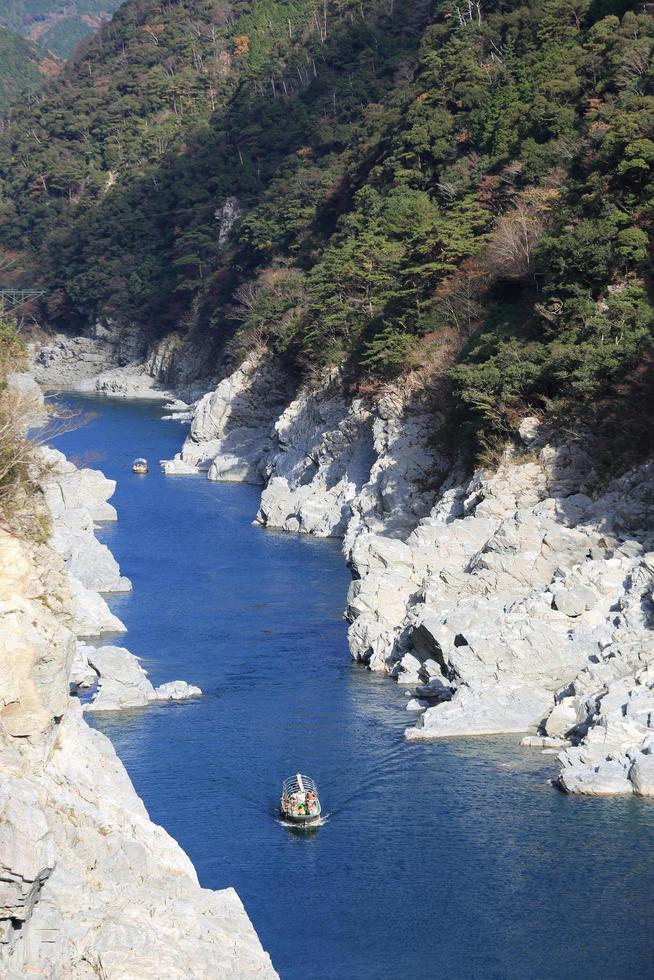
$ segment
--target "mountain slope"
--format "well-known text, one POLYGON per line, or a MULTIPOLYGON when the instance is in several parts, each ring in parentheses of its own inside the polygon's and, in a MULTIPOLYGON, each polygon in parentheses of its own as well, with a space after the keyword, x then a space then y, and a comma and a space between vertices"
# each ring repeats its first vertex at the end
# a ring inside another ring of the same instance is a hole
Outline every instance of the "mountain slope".
POLYGON ((354 384, 370 389, 406 370, 445 399, 457 432, 486 452, 509 435, 526 412, 602 419, 614 434, 633 421, 631 444, 647 448, 652 438, 637 428, 649 387, 653 320, 649 301, 654 149, 654 21, 641 3, 548 0, 509 6, 495 0, 469 7, 369 1, 262 0, 246 3, 205 0, 199 4, 126 4, 35 110, 29 108, 4 137, 0 152, 5 198, 0 237, 5 247, 36 255, 51 294, 50 317, 80 325, 101 314, 138 322, 153 332, 188 326, 238 354, 261 344, 307 373, 340 363, 354 384), (240 218, 228 234, 225 211, 240 218))
POLYGON ((0 114, 4 113, 11 103, 41 86, 47 78, 56 75, 60 69, 58 60, 47 54, 41 49, 10 31, 0 27, 0 114))
POLYGON ((98 30, 102 23, 106 22, 119 5, 118 0, 0 0, 0 23, 31 41, 63 58, 68 58, 79 44, 98 30))
POLYGON ((394 72, 410 72, 419 40, 421 23, 405 1, 406 16, 390 31, 383 15, 358 23, 341 12, 329 38, 323 38, 316 0, 305 0, 291 4, 263 2, 251 4, 181 3, 166 6, 126 5, 92 43, 88 52, 65 70, 60 84, 51 90, 36 111, 26 111, 4 138, 1 167, 8 198, 2 232, 5 243, 41 248, 49 230, 58 225, 56 252, 77 242, 88 258, 95 249, 85 244, 98 220, 115 242, 103 260, 123 262, 134 249, 122 247, 119 240, 134 234, 141 248, 138 273, 121 265, 103 287, 94 270, 91 281, 66 284, 86 306, 113 296, 114 311, 132 312, 171 283, 167 260, 180 261, 177 285, 193 293, 204 270, 185 270, 186 254, 215 231, 214 211, 229 194, 241 195, 245 203, 254 202, 284 163, 297 167, 306 158, 312 181, 322 179, 326 187, 343 177, 342 162, 323 178, 319 176, 326 160, 343 161, 354 126, 362 121, 366 97, 382 96, 394 86, 394 72), (86 212, 74 237, 64 233, 82 201, 86 212), (295 151, 312 154, 311 143, 318 147, 319 166, 295 151), (164 282, 152 278, 156 263, 164 282), (289 98, 298 109, 289 115, 289 98))

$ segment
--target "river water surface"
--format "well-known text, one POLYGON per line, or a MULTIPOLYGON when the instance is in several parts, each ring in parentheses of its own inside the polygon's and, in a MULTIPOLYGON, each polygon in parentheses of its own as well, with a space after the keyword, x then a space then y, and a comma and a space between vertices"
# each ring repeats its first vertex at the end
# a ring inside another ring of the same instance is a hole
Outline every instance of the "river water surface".
POLYGON ((342 614, 349 577, 337 543, 271 532, 252 525, 260 493, 255 486, 210 483, 201 477, 162 477, 156 462, 177 452, 185 433, 177 422, 163 421, 157 405, 67 397, 66 403, 97 414, 86 426, 57 438, 56 445, 79 463, 96 466, 119 483, 114 499, 120 519, 100 532, 135 589, 110 601, 130 632, 118 640, 141 658, 154 684, 184 678, 206 692, 197 701, 92 719, 112 740, 153 820, 163 825, 189 853, 206 888, 234 886, 282 978, 312 980, 470 978, 654 978, 652 886, 654 879, 654 801, 631 799, 599 800, 563 796, 546 783, 556 766, 552 756, 516 747, 516 738, 454 740, 421 745, 405 743, 402 733, 410 718, 401 688, 350 663, 342 614), (299 769, 317 779, 328 821, 310 835, 287 830, 275 820, 280 781, 299 769), (129 466, 136 455, 148 456, 152 469, 146 477, 133 476, 129 466))

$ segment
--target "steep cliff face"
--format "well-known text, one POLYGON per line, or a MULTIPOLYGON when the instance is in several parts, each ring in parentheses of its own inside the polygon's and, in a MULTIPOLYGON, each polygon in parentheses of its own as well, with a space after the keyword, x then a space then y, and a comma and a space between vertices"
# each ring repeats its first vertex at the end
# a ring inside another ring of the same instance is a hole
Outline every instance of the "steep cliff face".
POLYGON ((375 403, 348 395, 337 372, 330 375, 320 386, 295 390, 279 366, 258 356, 251 357, 194 405, 190 432, 179 455, 163 464, 166 473, 206 471, 210 480, 243 480, 264 484, 257 521, 265 526, 325 536, 347 536, 349 543, 362 528, 383 528, 387 534, 404 535, 426 514, 448 466, 445 457, 430 445, 431 415, 419 402, 408 407, 399 390, 375 403))
POLYGON ((275 422, 273 444, 264 468, 266 481, 257 518, 262 525, 326 536, 338 536, 344 533, 351 516, 351 504, 369 478, 374 458, 372 427, 372 413, 360 399, 349 403, 337 385, 329 382, 316 392, 302 393, 288 405, 275 422))
POLYGON ((44 342, 32 344, 30 350, 31 372, 38 383, 50 388, 60 388, 118 398, 162 399, 168 397, 170 389, 176 389, 187 398, 195 399, 208 386, 208 382, 198 382, 197 378, 210 377, 215 366, 210 347, 184 335, 173 333, 157 340, 135 325, 127 325, 105 318, 97 321, 82 335, 55 334, 44 342))
POLYGON ((320 535, 342 536, 353 576, 347 607, 351 656, 398 679, 414 695, 408 705, 419 714, 406 736, 412 739, 528 731, 527 745, 564 748, 560 786, 573 793, 652 792, 650 748, 654 739, 654 690, 650 666, 654 661, 654 558, 654 468, 643 465, 596 494, 598 482, 588 447, 547 431, 533 418, 522 423, 520 444, 505 455, 494 472, 481 470, 466 478, 462 465, 438 451, 438 418, 428 406, 392 390, 375 403, 349 398, 334 375, 314 391, 301 391, 281 409, 256 386, 256 363, 246 364, 199 403, 181 459, 201 460, 213 478, 255 469, 265 481, 257 521, 267 526, 320 535), (211 437, 233 410, 237 406, 240 430, 249 436, 229 445, 211 437))
POLYGON ((264 460, 272 448, 273 423, 288 400, 291 389, 290 381, 279 368, 262 357, 254 355, 250 357, 233 373, 223 378, 214 389, 203 395, 194 407, 189 435, 178 455, 166 464, 166 473, 206 471, 211 480, 241 481, 258 484, 264 482, 264 460))
POLYGON ((272 977, 276 975, 233 889, 215 892, 200 888, 190 860, 162 828, 152 824, 109 740, 85 724, 79 703, 69 696, 69 685, 80 665, 74 665, 78 635, 121 628, 95 590, 125 587, 114 562, 93 537, 93 522, 116 517, 107 500, 115 487, 97 472, 76 469, 58 454, 47 452, 41 506, 52 522, 53 533, 48 544, 34 544, 0 530, 0 772, 0 973, 15 980, 30 975, 57 977, 272 977), (91 561, 82 560, 92 539, 95 544, 91 561))
MULTIPOLYGON (((548 737, 579 736, 595 721, 596 706, 588 696, 591 687, 599 704, 605 693, 605 683, 643 668, 654 656, 652 626, 651 521, 652 479, 651 466, 631 474, 628 496, 620 482, 595 499, 578 490, 588 459, 545 445, 529 461, 519 455, 504 461, 495 474, 479 473, 470 481, 446 492, 404 543, 390 551, 384 537, 361 537, 351 556, 360 578, 350 590, 350 641, 354 655, 380 669, 391 670, 402 682, 415 685, 428 706, 407 736, 417 738, 542 729, 548 737), (395 603, 389 616, 386 596, 395 603), (584 691, 587 699, 571 697, 584 691)), ((643 714, 642 739, 649 731, 643 714)))

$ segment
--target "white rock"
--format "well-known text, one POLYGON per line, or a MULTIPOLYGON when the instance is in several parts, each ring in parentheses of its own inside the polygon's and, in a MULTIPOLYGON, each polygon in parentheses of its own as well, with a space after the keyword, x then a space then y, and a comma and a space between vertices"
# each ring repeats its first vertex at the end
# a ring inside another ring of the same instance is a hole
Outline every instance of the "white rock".
POLYGON ((50 447, 42 447, 40 451, 47 473, 41 478, 43 492, 54 523, 70 525, 77 528, 88 526, 89 518, 92 522, 115 521, 117 516, 115 509, 108 501, 113 496, 116 486, 115 481, 107 479, 100 471, 89 468, 78 468, 68 461, 62 453, 50 447))
POLYGON ((70 574, 68 583, 72 598, 70 626, 78 636, 87 637, 110 633, 126 633, 126 627, 110 610, 105 600, 96 592, 86 588, 70 574))
POLYGON ((149 699, 152 701, 165 701, 170 700, 175 701, 184 700, 200 696, 203 693, 199 687, 191 685, 184 681, 171 681, 158 686, 154 690, 154 696, 149 699))
POLYGON ((432 702, 428 700, 424 699, 415 698, 411 698, 406 705, 406 710, 414 712, 418 712, 423 710, 429 707, 432 702))
POLYGON ((352 657, 414 686, 420 699, 419 681, 439 680, 432 700, 452 700, 428 707, 408 734, 409 738, 539 730, 556 739, 575 728, 575 739, 588 727, 588 732, 566 778, 568 791, 587 792, 589 786, 631 792, 629 753, 644 753, 652 710, 636 672, 654 660, 651 625, 654 580, 654 463, 642 466, 610 484, 596 500, 591 496, 597 483, 587 442, 561 439, 532 417, 521 424, 522 449, 507 450, 494 471, 479 469, 470 477, 436 450, 439 419, 421 402, 391 388, 374 404, 347 396, 336 373, 289 401, 276 383, 272 400, 257 385, 251 361, 224 380, 195 407, 191 433, 170 471, 205 468, 216 478, 259 479, 265 483, 257 520, 264 525, 318 535, 344 535, 344 551, 354 574, 347 601, 348 637, 352 657))
MULTIPOLYGON (((72 579, 59 555, 48 546, 15 537, 0 528, 0 764, 0 975, 10 980, 31 976, 86 980, 93 975, 157 980, 162 977, 275 977, 274 970, 234 892, 201 890, 189 859, 163 829, 153 824, 107 738, 85 725, 79 703, 67 695, 72 669, 84 673, 84 654, 102 660, 102 654, 87 646, 77 647, 71 625, 79 626, 80 611, 74 593, 81 590, 83 605, 94 594, 72 579)), ((154 697, 196 693, 193 688, 172 683, 153 693, 154 697)), ((66 508, 52 519, 55 526, 68 513, 66 508)), ((97 609, 87 617, 98 624, 97 609)))
POLYGON ((571 742, 567 739, 538 735, 528 735, 521 738, 520 745, 523 747, 537 748, 551 750, 560 750, 570 746, 571 742))
POLYGON ((606 759, 591 766, 587 765, 576 767, 564 768, 559 777, 559 786, 567 792, 593 796, 609 796, 633 793, 634 788, 628 777, 624 767, 618 760, 606 759))
POLYGON ((115 489, 115 482, 106 479, 102 473, 88 469, 79 470, 67 461, 59 452, 44 447, 41 453, 46 469, 40 480, 44 496, 53 521, 50 545, 62 557, 69 573, 86 588, 99 592, 125 591, 131 588, 130 580, 121 576, 118 564, 107 547, 99 542, 94 534, 95 521, 116 520, 115 509, 107 502, 115 489))
POLYGON ((69 337, 65 335, 55 335, 48 344, 34 352, 32 369, 36 381, 47 386, 53 386, 58 388, 73 387, 99 374, 113 365, 115 361, 115 347, 105 340, 83 337, 69 337))
POLYGON ((7 920, 22 924, 31 917, 42 886, 54 869, 57 855, 45 815, 39 806, 38 794, 28 780, 16 778, 0 785, 0 853, 2 857, 2 870, 0 874, 0 944, 8 939, 8 933, 3 930, 7 920))
POLYGON ((629 775, 630 780, 636 794, 644 796, 654 796, 654 754, 648 751, 648 754, 639 753, 635 759, 629 775))
POLYGON ((420 678, 420 672, 422 665, 421 661, 411 653, 407 653, 402 658, 394 669, 394 674, 400 683, 408 685, 414 685, 418 683, 420 678))
POLYGON ((207 471, 210 479, 215 480, 263 483, 263 462, 272 445, 273 423, 287 401, 288 383, 280 371, 263 360, 260 355, 252 355, 232 374, 220 381, 216 388, 203 396, 194 407, 190 431, 181 452, 171 461, 161 461, 166 474, 207 471))
POLYGON ((257 520, 264 525, 323 536, 343 536, 352 514, 351 503, 368 481, 374 457, 370 410, 359 400, 348 403, 341 393, 336 380, 332 378, 316 393, 303 393, 289 405, 279 418, 274 427, 277 444, 266 466, 267 485, 262 494, 257 520))
POLYGON ((516 685, 502 687, 498 686, 474 689, 460 686, 451 700, 427 709, 418 720, 416 727, 407 729, 405 736, 411 740, 419 740, 458 736, 498 734, 503 733, 524 732, 538 725, 550 703, 550 699, 537 690, 516 685))
POLYGON ((172 460, 161 460, 160 463, 162 470, 165 475, 190 475, 198 473, 198 467, 187 463, 180 459, 176 458, 172 460))
POLYGON ((99 677, 97 693, 90 704, 85 705, 85 710, 90 712, 105 711, 113 711, 146 706, 154 698, 154 690, 137 658, 125 648, 109 646, 97 649, 87 648, 88 661, 99 677))
POLYGON ((564 588, 556 592, 555 601, 556 608, 570 617, 578 617, 585 611, 592 609, 597 600, 597 595, 590 587, 580 586, 568 589, 564 588))
POLYGON ((555 738, 565 736, 587 716, 579 699, 570 697, 564 699, 552 709, 545 723, 545 730, 548 736, 555 738))
POLYGON ((87 644, 77 641, 75 649, 75 653, 73 661, 71 665, 69 676, 69 682, 72 693, 79 689, 85 690, 91 688, 97 682, 98 674, 89 663, 88 654, 94 650, 87 644))
POLYGON ((122 592, 131 590, 131 582, 125 577, 121 576, 118 564, 107 547, 99 542, 92 534, 92 527, 74 528, 67 525, 55 526, 51 539, 51 546, 62 558, 68 571, 86 588, 99 592, 122 592))
POLYGON ((171 681, 154 688, 148 679, 147 673, 141 666, 138 659, 125 648, 107 646, 99 648, 86 647, 85 651, 90 665, 99 677, 97 693, 92 701, 83 707, 89 712, 108 711, 116 711, 144 707, 154 701, 178 701, 196 697, 202 694, 202 690, 183 681, 171 681))

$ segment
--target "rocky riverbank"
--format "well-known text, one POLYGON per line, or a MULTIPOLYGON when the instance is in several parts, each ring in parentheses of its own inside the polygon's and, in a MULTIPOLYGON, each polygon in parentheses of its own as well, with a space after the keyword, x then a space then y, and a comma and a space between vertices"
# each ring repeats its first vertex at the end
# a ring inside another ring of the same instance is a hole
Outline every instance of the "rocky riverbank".
MULTIPOLYGON (((552 776, 565 791, 589 794, 654 793, 651 773, 654 762, 653 606, 654 476, 651 465, 640 468, 598 492, 598 478, 583 442, 541 430, 536 419, 524 421, 521 444, 504 456, 494 472, 466 473, 459 460, 439 449, 437 413, 419 397, 392 390, 374 401, 351 397, 334 374, 312 389, 297 391, 281 368, 262 354, 252 355, 233 373, 196 384, 188 437, 176 459, 162 463, 167 474, 205 472, 210 480, 244 480, 263 486, 257 521, 266 526, 322 536, 341 536, 353 577, 347 604, 350 649, 355 659, 396 678, 410 694, 406 707, 417 715, 407 730, 408 739, 525 732, 524 746, 559 751, 560 771, 552 776)), ((147 373, 146 365, 166 361, 154 347, 137 366, 113 369, 117 376, 147 373)), ((177 380, 193 367, 182 358, 177 380)), ((78 382, 105 391, 101 380, 78 382)), ((173 338, 173 348, 189 349, 173 338)))
POLYGON ((654 465, 640 467, 600 491, 585 444, 542 431, 536 419, 524 420, 520 445, 505 454, 494 472, 479 470, 469 477, 456 457, 447 458, 438 448, 438 419, 429 405, 393 390, 375 402, 349 397, 335 375, 314 390, 289 393, 288 383, 277 368, 254 356, 196 403, 190 432, 179 455, 163 466, 169 473, 205 470, 210 479, 246 479, 263 485, 258 521, 267 526, 314 534, 341 536, 353 576, 347 607, 352 657, 396 678, 411 696, 406 707, 418 715, 406 731, 409 739, 526 732, 523 745, 547 750, 560 749, 557 783, 569 793, 653 793, 654 748, 654 465))
POLYGON ((171 334, 161 338, 150 338, 137 328, 104 319, 96 322, 85 335, 56 334, 29 346, 31 374, 38 383, 47 388, 71 390, 117 398, 156 400, 174 400, 180 410, 186 407, 184 401, 195 401, 211 384, 210 359, 198 352, 202 348, 181 335, 171 334))
POLYGON ((99 593, 129 588, 111 554, 93 535, 95 523, 116 518, 108 500, 115 486, 96 471, 77 469, 52 450, 45 450, 39 479, 42 489, 35 502, 43 533, 39 542, 0 530, 0 674, 3 698, 0 713, 0 854, 0 961, 3 976, 17 980, 27 975, 62 977, 272 977, 276 975, 233 889, 217 892, 200 888, 192 865, 177 843, 150 820, 109 740, 84 722, 81 704, 68 689, 89 686, 101 675, 95 709, 125 707, 200 693, 179 682, 153 689, 135 658, 119 647, 92 648, 80 638, 118 632, 123 628, 99 593))

